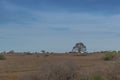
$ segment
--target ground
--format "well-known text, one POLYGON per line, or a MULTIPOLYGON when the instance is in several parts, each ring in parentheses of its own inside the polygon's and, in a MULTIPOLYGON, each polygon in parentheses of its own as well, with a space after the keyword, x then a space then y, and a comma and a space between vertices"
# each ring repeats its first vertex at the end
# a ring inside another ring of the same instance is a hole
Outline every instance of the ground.
POLYGON ((43 71, 44 72, 42 69, 42 68, 47 66, 49 64, 66 63, 73 64, 73 65, 77 65, 78 69, 79 72, 83 74, 96 72, 97 71, 103 71, 107 69, 105 68, 108 68, 110 64, 115 62, 113 61, 106 61, 103 59, 104 55, 105 54, 91 54, 86 56, 84 55, 68 54, 52 54, 48 55, 40 54, 32 54, 34 55, 26 54, 5 54, 6 60, 0 60, 0 80, 16 80, 21 77, 26 75, 33 74, 37 72, 43 71))

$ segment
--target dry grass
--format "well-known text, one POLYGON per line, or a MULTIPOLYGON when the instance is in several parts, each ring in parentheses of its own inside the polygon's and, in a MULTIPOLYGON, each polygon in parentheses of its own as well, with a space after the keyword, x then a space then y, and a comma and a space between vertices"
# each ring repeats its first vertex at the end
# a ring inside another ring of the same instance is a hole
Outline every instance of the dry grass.
POLYGON ((118 58, 119 56, 119 54, 114 52, 110 52, 112 53, 105 53, 104 61, 105 60, 109 60, 107 61, 111 60, 114 60, 118 58))
MULTIPOLYGON (((118 67, 118 62, 116 61, 104 61, 103 56, 104 58, 104 54, 94 54, 83 56, 75 56, 72 54, 67 55, 65 54, 52 54, 46 57, 46 55, 42 54, 35 54, 31 55, 21 54, 7 54, 6 56, 5 54, 6 60, 1 60, 0 63, 0 80, 36 80, 49 80, 43 76, 48 76, 50 80, 53 80, 55 78, 54 80, 63 80, 67 80, 67 75, 69 77, 73 77, 69 79, 69 80, 73 80, 75 79, 71 79, 74 78, 73 75, 79 75, 79 79, 80 80, 80 78, 83 78, 83 80, 95 80, 96 77, 100 79, 102 73, 102 78, 103 77, 107 79, 105 80, 120 80, 120 78, 118 79, 110 78, 112 74, 116 75, 116 74, 119 75, 120 68, 115 68, 112 66, 116 64, 118 67), (59 75, 56 75, 56 72, 58 72, 59 75), (63 78, 60 76, 66 76, 66 77, 63 77, 63 78), (88 78, 84 79, 84 76, 86 77, 88 78), (113 72, 114 70, 114 73, 113 74, 110 72, 113 72), (96 73, 100 75, 95 75, 96 73), (103 76, 104 73, 105 76, 103 76), (92 78, 89 77, 93 76, 92 77, 92 78), (58 78, 59 77, 60 77, 62 78, 58 78), (95 78, 93 78, 94 76, 95 78), (109 79, 108 78, 109 76, 109 79)), ((78 80, 76 78, 75 80, 78 80)))
POLYGON ((27 76, 25 76, 19 79, 22 80, 78 80, 78 78, 76 66, 70 63, 59 63, 57 64, 52 64, 44 65, 42 69, 40 70, 43 72, 41 72, 27 76))
POLYGON ((120 63, 119 59, 113 63, 113 65, 109 66, 109 69, 108 67, 105 73, 105 77, 109 80, 120 80, 120 63))

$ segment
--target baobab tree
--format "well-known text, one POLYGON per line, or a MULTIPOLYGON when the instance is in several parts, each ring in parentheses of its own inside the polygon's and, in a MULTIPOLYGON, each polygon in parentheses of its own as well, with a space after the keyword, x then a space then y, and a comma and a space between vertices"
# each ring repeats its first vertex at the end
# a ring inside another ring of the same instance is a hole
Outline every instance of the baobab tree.
POLYGON ((86 51, 86 46, 81 42, 77 43, 76 43, 72 50, 72 52, 85 53, 86 51))

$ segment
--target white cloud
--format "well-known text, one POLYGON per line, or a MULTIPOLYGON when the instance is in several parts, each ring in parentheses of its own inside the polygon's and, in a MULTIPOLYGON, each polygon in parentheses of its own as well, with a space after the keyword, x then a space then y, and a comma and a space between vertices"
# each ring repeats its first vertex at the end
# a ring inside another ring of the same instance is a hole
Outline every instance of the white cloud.
POLYGON ((10 11, 16 14, 16 15, 17 16, 13 15, 10 16, 14 18, 14 21, 13 21, 9 24, 6 25, 12 25, 17 24, 21 26, 21 25, 26 26, 35 27, 35 28, 39 27, 41 28, 45 28, 45 29, 49 27, 61 27, 70 28, 71 30, 80 31, 111 31, 115 32, 118 31, 120 25, 119 23, 120 19, 120 15, 119 14, 117 15, 106 16, 93 14, 88 13, 72 12, 53 12, 53 11, 51 12, 35 10, 30 9, 20 6, 14 4, 4 0, 4 1, 2 0, 3 7, 8 10, 12 10, 10 11), (21 14, 15 12, 18 12, 16 11, 21 12, 21 14), (21 15, 22 14, 22 17, 21 15), (26 16, 28 17, 25 17, 26 16), (18 20, 18 23, 17 22, 18 20))
POLYGON ((72 29, 70 30, 81 31, 97 31, 95 32, 99 31, 97 32, 102 31, 100 32, 104 31, 103 32, 107 31, 114 32, 119 32, 118 28, 119 30, 120 28, 119 29, 120 24, 119 23, 120 19, 120 15, 119 15, 103 16, 91 14, 75 13, 67 13, 61 12, 63 13, 51 12, 33 12, 33 16, 35 17, 37 21, 33 22, 33 26, 34 25, 37 27, 52 27, 50 26, 55 27, 66 27, 72 29))
MULTIPOLYGON (((70 35, 75 35, 79 34, 83 36, 92 36, 96 37, 98 34, 98 36, 102 35, 100 36, 105 36, 107 39, 107 36, 111 36, 112 37, 118 34, 119 34, 120 25, 119 23, 120 19, 120 15, 115 15, 107 16, 97 15, 86 13, 77 13, 61 12, 48 12, 38 11, 26 9, 26 13, 27 11, 30 18, 30 20, 23 19, 19 20, 23 22, 22 23, 18 24, 17 23, 13 21, 12 23, 6 24, 3 26, 10 27, 14 27, 12 26, 16 27, 23 28, 23 29, 27 27, 31 29, 31 33, 38 32, 38 33, 41 32, 44 34, 46 34, 46 31, 50 36, 50 32, 53 36, 53 33, 56 33, 55 29, 52 28, 59 28, 63 27, 62 28, 70 31, 67 31, 72 34, 70 35), (33 21, 32 19, 33 17, 33 21), (26 24, 23 24, 24 23, 26 24)), ((18 10, 20 8, 19 6, 18 10)), ((63 33, 62 30, 61 33, 63 33)))

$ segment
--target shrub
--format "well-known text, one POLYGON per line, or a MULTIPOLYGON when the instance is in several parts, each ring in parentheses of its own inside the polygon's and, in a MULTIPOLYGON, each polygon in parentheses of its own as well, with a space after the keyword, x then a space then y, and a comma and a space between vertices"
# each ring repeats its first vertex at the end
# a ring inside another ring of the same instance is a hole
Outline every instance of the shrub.
POLYGON ((74 67, 73 66, 61 65, 56 65, 52 67, 50 72, 48 76, 50 80, 75 80, 76 76, 76 74, 74 70, 74 67))
POLYGON ((5 60, 6 59, 4 55, 0 54, 0 60, 5 60))
POLYGON ((118 54, 116 53, 105 53, 104 61, 105 60, 112 60, 117 58, 118 56, 118 54))
POLYGON ((50 54, 45 54, 44 57, 48 57, 49 55, 50 54))
POLYGON ((117 60, 113 63, 112 63, 111 67, 110 65, 108 69, 106 69, 106 74, 105 75, 107 79, 108 80, 120 80, 120 61, 118 60, 117 60))
POLYGON ((81 56, 87 56, 89 54, 84 53, 82 54, 79 55, 81 56))
POLYGON ((104 80, 104 78, 100 75, 94 75, 96 76, 92 76, 90 80, 104 80))
POLYGON ((52 64, 54 65, 50 65, 44 66, 44 68, 40 71, 42 72, 42 70, 45 72, 42 73, 37 73, 34 75, 33 74, 29 76, 26 76, 25 78, 25 76, 20 79, 21 80, 81 80, 79 79, 78 78, 77 73, 75 69, 77 68, 73 67, 76 65, 62 64, 52 64))
POLYGON ((82 54, 76 54, 73 56, 87 56, 89 54, 84 53, 82 54))
MULTIPOLYGON (((80 77, 80 80, 107 80, 105 79, 104 79, 102 75, 98 74, 98 75, 91 74, 93 75, 85 75, 80 77)), ((96 72, 96 74, 97 74, 97 73, 96 72)))

